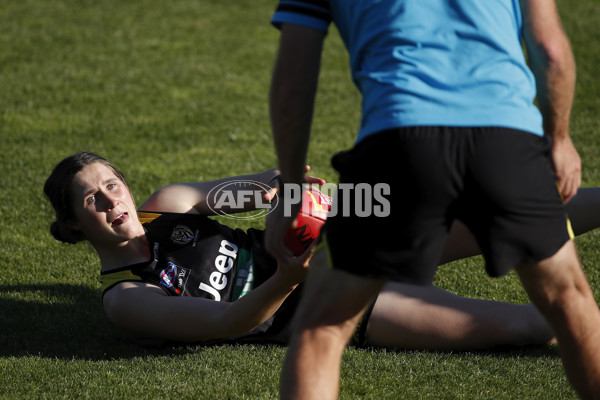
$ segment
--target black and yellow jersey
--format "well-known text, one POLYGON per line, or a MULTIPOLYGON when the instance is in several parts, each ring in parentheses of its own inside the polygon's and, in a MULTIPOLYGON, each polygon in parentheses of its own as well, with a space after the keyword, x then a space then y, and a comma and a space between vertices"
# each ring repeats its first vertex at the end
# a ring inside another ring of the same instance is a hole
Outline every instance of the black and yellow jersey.
POLYGON ((231 228, 205 216, 189 214, 139 212, 139 217, 144 227, 151 251, 148 261, 108 271, 102 271, 100 277, 103 293, 119 282, 128 281, 141 281, 156 284, 170 295, 199 297, 219 301, 234 301, 265 281, 276 271, 276 263, 266 252, 263 246, 262 231, 253 229, 246 231, 231 228))
MULTIPOLYGON (((108 271, 101 271, 102 294, 121 281, 137 281, 150 283, 160 287, 169 295, 198 297, 216 301, 233 302, 264 282, 275 273, 277 266, 276 261, 268 255, 263 245, 263 231, 252 229, 246 231, 231 228, 205 216, 189 214, 138 212, 151 248, 148 261, 108 271)), ((298 288, 288 297, 274 315, 251 332, 234 337, 198 342, 202 344, 235 343, 257 343, 286 344, 291 334, 291 322, 302 291, 298 288)))

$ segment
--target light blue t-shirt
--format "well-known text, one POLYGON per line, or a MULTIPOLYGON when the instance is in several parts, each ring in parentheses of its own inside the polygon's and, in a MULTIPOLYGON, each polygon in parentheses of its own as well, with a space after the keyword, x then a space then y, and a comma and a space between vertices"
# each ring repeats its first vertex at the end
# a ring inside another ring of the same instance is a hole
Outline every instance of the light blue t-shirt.
POLYGON ((524 58, 521 40, 522 19, 518 0, 296 0, 281 0, 271 22, 278 27, 283 23, 294 23, 327 32, 331 21, 335 24, 349 52, 352 77, 362 96, 362 120, 357 142, 369 135, 383 130, 408 126, 501 126, 543 135, 541 114, 534 104, 535 92, 535 79, 524 58))

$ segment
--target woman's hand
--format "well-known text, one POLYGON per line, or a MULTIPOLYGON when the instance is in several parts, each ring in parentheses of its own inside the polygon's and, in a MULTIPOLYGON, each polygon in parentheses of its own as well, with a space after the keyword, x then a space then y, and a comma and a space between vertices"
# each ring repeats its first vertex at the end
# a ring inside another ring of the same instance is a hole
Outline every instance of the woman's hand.
POLYGON ((276 273, 281 280, 287 284, 292 285, 296 285, 304 281, 308 272, 310 259, 312 258, 317 242, 315 239, 307 249, 305 252, 297 256, 285 256, 278 259, 278 269, 276 273))
MULTIPOLYGON (((277 185, 272 188, 263 195, 263 201, 270 203, 275 197, 279 192, 280 187, 277 185)), ((304 183, 309 184, 322 185, 326 184, 326 180, 315 176, 305 175, 304 179, 304 183)), ((305 173, 308 173, 310 170, 310 166, 306 164, 305 169, 305 173)))
MULTIPOLYGON (((321 178, 308 175, 305 175, 304 182, 308 184, 324 185, 326 182, 325 180, 321 178)), ((306 164, 305 169, 305 174, 309 172, 310 170, 310 166, 306 164)))

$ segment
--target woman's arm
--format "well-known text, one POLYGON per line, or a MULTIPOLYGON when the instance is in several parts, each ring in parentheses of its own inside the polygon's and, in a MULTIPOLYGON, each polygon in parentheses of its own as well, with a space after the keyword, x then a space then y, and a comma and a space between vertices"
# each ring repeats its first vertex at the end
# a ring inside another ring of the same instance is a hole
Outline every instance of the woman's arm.
POLYGON ((274 168, 261 173, 231 177, 207 182, 177 183, 166 186, 153 193, 150 197, 138 210, 143 211, 151 211, 189 213, 211 215, 216 214, 213 210, 218 209, 223 212, 232 213, 250 211, 267 206, 268 202, 265 197, 268 188, 275 189, 280 171, 274 168))
MULTIPOLYGON (((177 183, 166 186, 154 192, 146 202, 139 207, 139 211, 189 213, 207 215, 213 215, 217 213, 237 213, 251 211, 261 208, 270 208, 270 203, 276 193, 279 183, 279 177, 280 173, 278 169, 274 168, 261 173, 230 177, 218 180, 205 182, 177 183)), ((306 184, 322 185, 326 183, 323 179, 307 175, 303 178, 306 184)), ((308 164, 305 168, 306 173, 311 170, 308 164)))
POLYGON ((203 340, 227 338, 250 332, 271 317, 287 297, 304 278, 311 249, 296 260, 296 264, 280 265, 274 275, 261 285, 236 301, 231 303, 191 297, 168 296, 158 287, 152 284, 136 282, 121 282, 105 293, 103 300, 105 312, 109 318, 116 326, 135 337, 142 339, 154 339, 193 342, 203 340))

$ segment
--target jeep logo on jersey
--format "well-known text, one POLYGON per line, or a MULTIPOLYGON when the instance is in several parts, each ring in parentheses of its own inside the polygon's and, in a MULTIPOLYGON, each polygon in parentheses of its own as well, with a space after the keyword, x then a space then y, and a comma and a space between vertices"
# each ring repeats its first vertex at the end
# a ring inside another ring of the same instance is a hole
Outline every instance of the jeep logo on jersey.
POLYGON ((177 225, 172 232, 171 239, 174 243, 182 245, 188 244, 194 237, 192 230, 188 227, 184 225, 177 225))
POLYGON ((249 180, 232 180, 220 184, 211 189, 207 196, 207 203, 210 209, 216 214, 235 219, 249 219, 263 217, 271 211, 271 204, 264 199, 264 195, 273 188, 261 182, 249 180))
POLYGON ((198 288, 212 295, 215 301, 221 301, 221 295, 220 291, 227 287, 228 279, 226 275, 233 268, 238 252, 238 246, 226 240, 222 240, 220 244, 219 253, 214 262, 214 265, 216 270, 209 275, 209 284, 201 282, 198 288))

